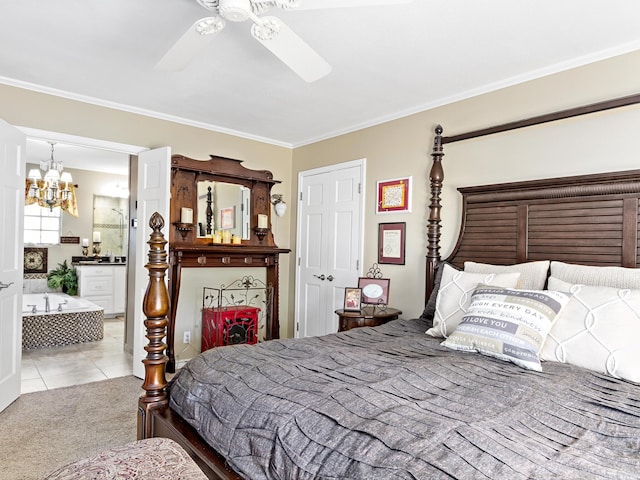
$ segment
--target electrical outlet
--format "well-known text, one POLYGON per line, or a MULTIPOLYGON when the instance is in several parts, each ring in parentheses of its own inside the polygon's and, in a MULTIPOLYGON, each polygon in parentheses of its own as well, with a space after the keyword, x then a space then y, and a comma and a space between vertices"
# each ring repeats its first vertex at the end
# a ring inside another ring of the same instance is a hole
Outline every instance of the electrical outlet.
POLYGON ((191 332, 188 330, 183 332, 183 343, 185 344, 189 344, 191 340, 191 332))

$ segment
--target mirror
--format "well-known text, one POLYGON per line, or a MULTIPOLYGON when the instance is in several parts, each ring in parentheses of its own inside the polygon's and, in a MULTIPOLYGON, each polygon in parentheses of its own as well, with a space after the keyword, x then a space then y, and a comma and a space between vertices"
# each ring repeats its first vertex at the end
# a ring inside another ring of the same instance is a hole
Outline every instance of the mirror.
POLYGON ((211 181, 198 181, 197 186, 197 193, 198 199, 196 216, 197 230, 197 237, 205 237, 217 230, 223 231, 228 230, 233 235, 239 236, 244 240, 249 240, 250 236, 250 189, 242 185, 211 181))
POLYGON ((107 256, 111 254, 117 256, 127 256, 128 236, 128 198, 113 197, 98 195, 94 195, 93 216, 93 232, 99 232, 101 241, 100 248, 100 256, 107 256))

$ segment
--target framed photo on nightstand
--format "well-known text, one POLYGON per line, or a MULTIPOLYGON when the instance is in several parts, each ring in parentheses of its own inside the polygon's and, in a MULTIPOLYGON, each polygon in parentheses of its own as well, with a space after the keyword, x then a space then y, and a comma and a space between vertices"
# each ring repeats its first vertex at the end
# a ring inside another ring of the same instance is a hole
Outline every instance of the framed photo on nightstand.
POLYGON ((344 311, 361 311, 362 292, 361 288, 345 288, 344 311))
POLYGON ((381 278, 359 277, 358 285, 362 290, 362 303, 374 305, 388 305, 390 279, 386 278, 381 278))

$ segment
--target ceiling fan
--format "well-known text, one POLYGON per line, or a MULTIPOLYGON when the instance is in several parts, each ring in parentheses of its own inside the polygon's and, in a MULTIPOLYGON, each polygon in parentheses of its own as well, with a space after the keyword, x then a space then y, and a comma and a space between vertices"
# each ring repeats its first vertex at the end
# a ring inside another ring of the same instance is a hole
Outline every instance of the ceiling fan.
POLYGON ((411 3, 414 0, 196 0, 201 6, 214 13, 214 15, 197 20, 187 31, 167 52, 156 65, 156 69, 174 71, 184 69, 211 41, 226 25, 226 21, 237 22, 252 21, 251 33, 254 38, 263 45, 298 75, 308 82, 313 82, 327 75, 331 70, 331 66, 299 36, 278 18, 261 14, 274 7, 284 10, 306 10, 411 3))

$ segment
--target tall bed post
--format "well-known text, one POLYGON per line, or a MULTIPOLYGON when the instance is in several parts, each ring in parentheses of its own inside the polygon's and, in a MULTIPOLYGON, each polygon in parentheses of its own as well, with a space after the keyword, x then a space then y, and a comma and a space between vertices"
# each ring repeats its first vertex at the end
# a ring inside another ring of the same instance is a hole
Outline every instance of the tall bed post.
POLYGON ((441 125, 437 125, 435 129, 435 135, 433 147, 431 155, 433 160, 429 175, 430 185, 430 198, 427 237, 428 242, 426 260, 426 278, 425 305, 428 300, 431 293, 434 287, 434 281, 437 267, 440 260, 441 213, 441 195, 444 176, 442 165, 442 157, 444 156, 442 144, 442 137, 443 129, 441 125))
POLYGON ((152 230, 148 244, 150 248, 148 256, 150 260, 145 267, 149 272, 149 282, 143 299, 143 311, 146 318, 144 322, 148 344, 145 348, 147 355, 143 362, 145 366, 145 378, 142 387, 146 392, 140 396, 138 407, 138 439, 151 438, 153 430, 151 410, 165 407, 168 403, 166 389, 167 383, 165 375, 165 367, 167 360, 165 353, 166 345, 162 340, 166 336, 167 322, 167 316, 169 309, 169 299, 165 281, 165 273, 168 268, 165 246, 167 242, 161 230, 164 226, 164 218, 156 211, 150 218, 149 225, 152 230))

